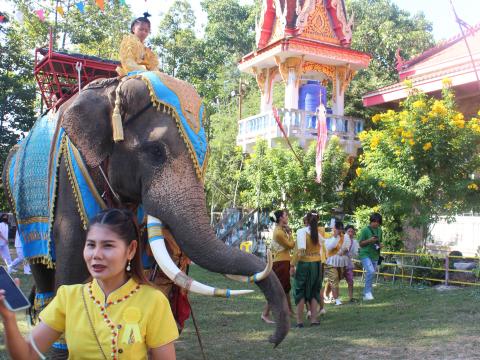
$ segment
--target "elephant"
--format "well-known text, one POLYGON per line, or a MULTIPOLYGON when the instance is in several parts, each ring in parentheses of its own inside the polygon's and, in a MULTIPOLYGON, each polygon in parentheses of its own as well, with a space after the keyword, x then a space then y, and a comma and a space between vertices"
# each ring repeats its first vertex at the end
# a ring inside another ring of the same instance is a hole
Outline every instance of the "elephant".
MULTIPOLYGON (((228 246, 216 238, 208 217, 203 182, 199 177, 186 142, 172 113, 152 106, 152 91, 140 77, 99 79, 91 83, 60 106, 57 111, 59 126, 64 130, 83 158, 96 188, 105 189, 107 184, 117 201, 112 202, 117 206, 137 206, 141 204, 145 213, 167 225, 179 247, 196 265, 213 272, 232 275, 236 278, 261 273, 266 264, 259 258, 228 246), (112 125, 112 116, 120 115, 120 124, 123 140, 113 141, 118 130, 112 125)), ((82 256, 86 233, 82 218, 78 212, 75 195, 70 185, 65 156, 59 156, 56 196, 52 228, 56 257, 54 270, 38 262, 31 265, 37 291, 43 293, 54 292, 60 285, 82 283, 88 278, 88 272, 82 256)), ((275 347, 286 337, 290 326, 289 313, 286 298, 278 279, 273 272, 269 272, 264 279, 255 281, 271 306, 276 322, 274 333, 268 338, 275 347)), ((7 163, 16 155, 15 147, 8 156, 7 163)), ((3 175, 4 185, 8 182, 5 165, 3 175)), ((153 252, 158 263, 157 251, 153 252)))

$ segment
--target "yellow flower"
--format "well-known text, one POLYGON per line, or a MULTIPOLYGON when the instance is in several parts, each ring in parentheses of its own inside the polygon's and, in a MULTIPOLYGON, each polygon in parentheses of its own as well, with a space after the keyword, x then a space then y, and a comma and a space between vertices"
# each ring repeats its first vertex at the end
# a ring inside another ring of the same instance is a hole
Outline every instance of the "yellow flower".
POLYGON ((426 124, 425 123, 429 121, 428 117, 424 116, 422 116, 421 119, 422 123, 426 124))
POLYGON ((375 123, 379 122, 381 119, 381 115, 379 114, 375 114, 372 118, 372 122, 375 123))
POLYGON ((414 87, 413 86, 413 82, 410 80, 405 80, 404 83, 405 87, 410 88, 414 87))
POLYGON ((357 168, 355 171, 357 176, 360 177, 361 176, 362 170, 361 168, 357 168))
POLYGON ((440 130, 444 130, 445 129, 445 125, 444 124, 440 124, 439 126, 438 124, 438 129, 440 130))
POLYGON ((439 116, 443 116, 447 114, 447 107, 446 109, 445 105, 442 100, 435 100, 430 112, 429 111, 429 116, 433 117, 438 115, 439 116))
POLYGON ((476 191, 477 189, 478 191, 478 187, 477 184, 473 183, 470 183, 467 187, 468 189, 476 191))
POLYGON ((409 139, 413 137, 413 133, 412 132, 408 130, 409 131, 403 131, 402 133, 402 137, 409 139))
POLYGON ((447 77, 448 78, 444 78, 442 81, 443 88, 444 87, 448 87, 452 86, 452 81, 451 79, 447 77))
POLYGON ((423 145, 423 150, 426 151, 430 150, 432 147, 432 143, 430 142, 428 142, 423 145))
MULTIPOLYGON (((385 116, 390 117, 394 116, 395 115, 395 111, 391 109, 389 109, 385 114, 385 116)), ((479 114, 480 116, 480 112, 479 110, 479 114)))
POLYGON ((415 159, 413 158, 415 157, 411 156, 410 155, 409 160, 413 160, 412 161, 415 159))
POLYGON ((363 142, 366 138, 368 136, 368 132, 367 131, 363 131, 359 133, 358 136, 360 140, 361 141, 363 142))
POLYGON ((418 100, 414 102, 413 103, 412 105, 414 109, 420 109, 424 108, 426 104, 425 103, 423 100, 418 100))
POLYGON ((373 150, 374 149, 379 145, 381 138, 381 136, 376 133, 374 133, 371 138, 370 146, 373 150))
POLYGON ((383 181, 379 181, 378 184, 380 187, 385 188, 386 186, 385 182, 383 181))
POLYGON ((401 151, 400 150, 396 150, 395 153, 395 155, 399 156, 401 153, 401 151))
POLYGON ((443 208, 447 209, 451 209, 453 206, 452 202, 449 202, 443 206, 445 207, 443 208))
POLYGON ((405 138, 402 138, 401 141, 403 143, 405 143, 406 139, 405 141, 405 138))
POLYGON ((409 139, 409 143, 412 147, 415 143, 416 142, 412 139, 409 139))

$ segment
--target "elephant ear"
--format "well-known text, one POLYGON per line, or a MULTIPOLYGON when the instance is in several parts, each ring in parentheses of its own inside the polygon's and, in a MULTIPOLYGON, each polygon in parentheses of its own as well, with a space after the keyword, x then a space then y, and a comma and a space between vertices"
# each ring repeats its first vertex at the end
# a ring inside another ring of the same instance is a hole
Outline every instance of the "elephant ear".
POLYGON ((80 152, 89 167, 96 167, 101 164, 112 151, 113 147, 111 120, 116 85, 118 85, 117 79, 110 79, 91 84, 75 97, 76 98, 66 104, 67 108, 63 112, 62 126, 72 142, 80 152))

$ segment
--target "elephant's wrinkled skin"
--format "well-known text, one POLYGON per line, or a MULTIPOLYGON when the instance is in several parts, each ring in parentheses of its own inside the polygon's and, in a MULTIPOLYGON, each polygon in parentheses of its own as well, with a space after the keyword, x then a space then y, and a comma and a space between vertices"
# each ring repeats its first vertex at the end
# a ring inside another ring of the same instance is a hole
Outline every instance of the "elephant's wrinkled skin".
MULTIPOLYGON (((63 128, 82 154, 99 189, 105 186, 96 167, 108 157, 108 176, 114 189, 120 196, 123 202, 142 203, 146 213, 159 218, 169 226, 180 248, 198 265, 210 271, 225 274, 251 275, 264 269, 265 264, 255 256, 227 246, 216 238, 209 224, 202 181, 198 180, 187 148, 172 117, 151 107, 139 117, 132 121, 127 121, 146 106, 151 99, 143 80, 130 78, 121 85, 122 113, 125 140, 117 143, 112 140, 111 118, 118 80, 110 79, 93 85, 72 98, 59 109, 63 128)), ((39 291, 51 291, 63 284, 81 283, 89 276, 81 256, 85 237, 64 166, 60 166, 58 197, 55 211, 54 234, 57 257, 55 274, 40 265, 33 265, 34 278, 39 291)), ((276 322, 276 330, 269 340, 276 345, 288 334, 289 324, 288 309, 285 295, 277 278, 273 272, 258 284, 272 307, 276 322)))

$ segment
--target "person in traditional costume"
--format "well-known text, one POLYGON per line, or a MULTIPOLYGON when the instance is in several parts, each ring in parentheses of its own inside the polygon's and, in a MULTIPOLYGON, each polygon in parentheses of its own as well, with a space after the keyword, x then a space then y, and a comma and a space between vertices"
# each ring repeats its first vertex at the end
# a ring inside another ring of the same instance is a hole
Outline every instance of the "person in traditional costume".
POLYGON ((311 311, 311 326, 320 324, 317 315, 318 305, 320 301, 320 293, 322 281, 322 276, 320 246, 320 239, 318 233, 318 214, 315 212, 308 212, 304 218, 304 227, 297 231, 296 248, 296 252, 292 262, 294 266, 294 293, 295 303, 297 307, 296 318, 297 322, 296 327, 300 329, 304 327, 303 319, 305 304, 308 303, 311 311))
POLYGON ((347 255, 349 259, 348 263, 344 270, 344 277, 347 283, 348 287, 348 292, 349 302, 354 302, 357 300, 353 298, 354 278, 354 272, 353 274, 354 267, 352 259, 358 254, 359 245, 356 239, 355 241, 355 229, 353 225, 347 225, 345 228, 345 242, 350 244, 348 250, 347 255))
MULTIPOLYGON (((273 232, 273 236, 271 248, 274 257, 273 260, 273 270, 280 281, 286 295, 289 308, 291 313, 293 313, 290 297, 291 284, 290 283, 290 264, 291 258, 290 251, 295 247, 295 242, 292 236, 292 232, 288 225, 288 212, 285 210, 277 210, 271 219, 276 224, 273 232)), ((262 320, 267 323, 275 323, 270 317, 270 308, 267 302, 261 317, 262 320)))
POLYGON ((361 230, 358 239, 360 247, 359 253, 359 257, 366 275, 365 280, 365 286, 363 292, 363 300, 367 301, 374 300, 372 292, 373 279, 377 268, 377 264, 380 256, 380 250, 382 247, 382 239, 383 235, 381 227, 382 221, 382 216, 378 213, 372 213, 370 217, 370 221, 369 225, 361 230))
POLYGON ((333 236, 324 240, 327 253, 327 258, 325 268, 325 274, 328 282, 328 286, 330 287, 335 305, 343 305, 339 297, 339 284, 340 280, 343 276, 343 270, 348 264, 349 259, 347 255, 350 242, 346 240, 343 234, 343 223, 340 221, 336 221, 333 230, 333 236))
POLYGON ((151 286, 145 277, 142 265, 139 237, 139 233, 134 214, 127 210, 108 209, 101 212, 90 220, 83 255, 92 280, 85 284, 60 286, 54 299, 40 314, 41 321, 32 331, 28 340, 23 338, 16 323, 15 314, 7 309, 3 302, 5 291, 0 289, 0 313, 4 325, 7 348, 12 359, 45 359, 43 355, 60 336, 64 334, 69 353, 69 358, 76 359, 142 359, 171 360, 176 358, 173 340, 178 339, 178 331, 167 298, 158 290, 151 286))
POLYGON ((9 242, 8 237, 9 235, 8 216, 7 214, 2 214, 0 217, 0 254, 6 265, 7 269, 8 269, 12 261, 9 248, 9 242))
POLYGON ((151 15, 144 12, 144 16, 138 18, 132 22, 130 30, 131 30, 131 34, 125 36, 122 40, 119 53, 121 64, 116 70, 120 76, 124 76, 131 72, 135 71, 158 70, 159 63, 158 58, 151 49, 145 46, 144 42, 150 33, 151 27, 150 21, 147 18, 151 15))
POLYGON ((21 264, 23 263, 24 274, 29 275, 27 274, 31 274, 31 271, 29 263, 25 259, 23 250, 23 246, 18 230, 16 232, 15 241, 15 245, 17 256, 11 263, 8 267, 8 271, 9 273, 16 272, 16 268, 21 264))

